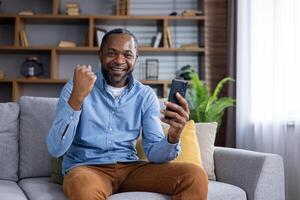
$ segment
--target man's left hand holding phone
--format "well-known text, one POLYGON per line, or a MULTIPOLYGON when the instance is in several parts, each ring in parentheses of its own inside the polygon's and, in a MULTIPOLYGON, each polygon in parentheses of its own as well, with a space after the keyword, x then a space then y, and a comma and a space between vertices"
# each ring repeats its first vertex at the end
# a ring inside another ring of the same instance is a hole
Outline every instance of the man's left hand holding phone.
POLYGON ((73 87, 71 95, 68 101, 69 105, 75 110, 79 111, 83 103, 84 99, 91 91, 97 78, 97 77, 93 71, 91 65, 77 65, 74 71, 73 80, 73 87))
POLYGON ((161 109, 161 113, 166 116, 161 118, 161 121, 170 125, 170 127, 168 131, 168 142, 171 143, 178 143, 180 139, 181 135, 181 133, 185 125, 186 121, 188 121, 190 112, 187 102, 183 96, 181 96, 179 92, 175 92, 175 96, 180 104, 178 104, 168 101, 164 102, 167 108, 170 108, 168 109, 161 109))

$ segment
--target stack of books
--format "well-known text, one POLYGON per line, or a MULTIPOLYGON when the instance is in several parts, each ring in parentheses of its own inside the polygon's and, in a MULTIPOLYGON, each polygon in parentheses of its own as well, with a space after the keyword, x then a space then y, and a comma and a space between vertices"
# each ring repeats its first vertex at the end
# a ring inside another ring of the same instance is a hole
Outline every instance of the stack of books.
POLYGON ((33 11, 31 10, 23 10, 25 11, 21 11, 17 14, 22 15, 34 15, 33 11))
POLYGON ((76 47, 76 43, 71 41, 60 41, 58 45, 60 47, 76 47))
POLYGON ((182 12, 182 16, 196 16, 203 15, 203 11, 197 10, 185 10, 182 12))
POLYGON ((69 15, 80 15, 80 9, 78 3, 74 2, 68 2, 66 5, 66 14, 69 15))

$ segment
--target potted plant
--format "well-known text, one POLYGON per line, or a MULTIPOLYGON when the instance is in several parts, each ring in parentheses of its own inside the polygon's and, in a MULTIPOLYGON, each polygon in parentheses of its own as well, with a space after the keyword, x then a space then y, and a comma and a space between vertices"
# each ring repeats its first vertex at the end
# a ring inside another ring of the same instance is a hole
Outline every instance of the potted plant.
POLYGON ((233 79, 229 77, 222 79, 217 85, 212 94, 208 88, 199 78, 197 72, 190 71, 189 75, 189 79, 190 83, 186 98, 189 104, 190 112, 190 119, 195 121, 195 125, 196 133, 198 141, 200 147, 201 157, 204 169, 205 169, 210 180, 217 180, 214 171, 214 160, 213 156, 214 152, 214 144, 217 131, 218 127, 220 127, 223 116, 226 108, 230 107, 235 105, 235 100, 229 97, 219 97, 219 94, 225 84, 230 81, 233 81, 233 79))
POLYGON ((217 85, 213 93, 211 94, 208 88, 199 78, 197 73, 191 71, 190 76, 191 80, 190 81, 190 87, 188 91, 187 100, 189 104, 190 110, 190 119, 194 120, 196 123, 201 122, 217 122, 219 128, 221 124, 222 118, 224 114, 226 108, 230 107, 235 105, 235 100, 230 97, 223 97, 219 98, 219 94, 225 84, 230 81, 234 81, 231 77, 227 77, 221 80, 217 85))

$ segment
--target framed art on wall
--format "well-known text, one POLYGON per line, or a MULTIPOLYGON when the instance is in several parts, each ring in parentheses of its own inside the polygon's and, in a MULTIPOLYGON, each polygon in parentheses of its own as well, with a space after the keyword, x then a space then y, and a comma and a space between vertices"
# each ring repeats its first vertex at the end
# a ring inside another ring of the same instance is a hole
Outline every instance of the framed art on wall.
POLYGON ((159 60, 157 59, 146 59, 146 80, 158 80, 158 72, 159 60))

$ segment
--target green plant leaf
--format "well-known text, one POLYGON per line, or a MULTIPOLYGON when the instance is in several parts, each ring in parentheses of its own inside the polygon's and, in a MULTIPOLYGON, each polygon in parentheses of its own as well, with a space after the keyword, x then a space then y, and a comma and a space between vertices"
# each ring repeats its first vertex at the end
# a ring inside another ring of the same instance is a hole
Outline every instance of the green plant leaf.
POLYGON ((235 100, 229 97, 225 97, 219 98, 218 97, 223 87, 226 83, 230 81, 234 81, 234 79, 227 77, 221 80, 217 85, 214 91, 213 95, 211 95, 208 88, 199 78, 197 73, 191 73, 190 75, 191 79, 188 93, 187 98, 190 108, 190 119, 192 119, 196 122, 217 122, 219 126, 220 126, 225 109, 235 105, 235 100))
POLYGON ((226 77, 222 79, 217 85, 214 91, 213 95, 216 99, 217 98, 220 92, 225 84, 226 83, 230 81, 234 81, 235 80, 230 77, 226 77))
POLYGON ((229 97, 223 97, 219 99, 212 104, 210 109, 206 114, 206 119, 204 120, 210 121, 214 121, 218 122, 218 126, 222 125, 221 124, 221 121, 224 114, 226 108, 231 107, 235 105, 235 100, 229 97))

